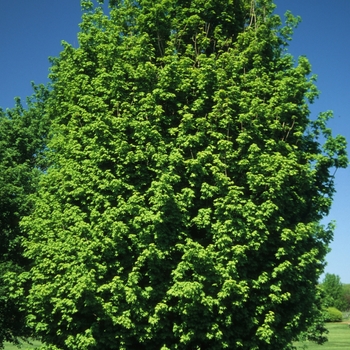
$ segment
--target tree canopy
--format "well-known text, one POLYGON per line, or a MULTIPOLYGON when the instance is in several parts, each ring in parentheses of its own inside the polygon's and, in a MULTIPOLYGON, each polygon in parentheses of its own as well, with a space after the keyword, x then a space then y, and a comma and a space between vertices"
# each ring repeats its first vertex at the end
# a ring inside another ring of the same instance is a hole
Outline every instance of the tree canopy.
POLYGON ((325 294, 325 303, 326 305, 331 307, 333 306, 337 308, 342 309, 342 298, 343 290, 341 281, 339 276, 334 274, 326 273, 322 284, 322 288, 325 294))
POLYGON ((324 301, 323 302, 326 307, 334 307, 342 311, 349 311, 350 307, 350 284, 343 284, 341 281, 340 276, 330 273, 326 273, 321 285, 322 290, 324 295, 323 297, 324 301))
POLYGON ((22 289, 26 300, 28 324, 50 349, 287 349, 299 333, 309 330, 319 310, 317 284, 332 235, 333 226, 323 227, 319 222, 329 211, 334 191, 332 168, 347 167, 346 141, 340 136, 333 137, 325 122, 332 116, 326 111, 313 120, 309 116, 309 105, 318 94, 308 60, 301 56, 296 63, 287 52, 287 45, 298 19, 287 13, 285 25, 273 12, 274 6, 271 0, 250 1, 206 0, 185 1, 163 0, 109 1, 110 11, 106 13, 90 1, 82 1, 84 12, 77 49, 67 43, 51 69, 52 90, 45 104, 45 114, 51 123, 46 155, 50 166, 42 175, 33 210, 22 222, 24 255, 31 267, 19 278, 30 290, 22 289))

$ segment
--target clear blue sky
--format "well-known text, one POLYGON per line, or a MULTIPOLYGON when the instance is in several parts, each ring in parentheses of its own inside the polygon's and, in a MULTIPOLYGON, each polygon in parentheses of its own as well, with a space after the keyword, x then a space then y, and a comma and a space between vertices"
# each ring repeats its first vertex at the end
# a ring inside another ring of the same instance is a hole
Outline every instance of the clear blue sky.
MULTIPOLYGON (((49 66, 48 57, 58 55, 61 50, 61 39, 77 47, 77 34, 81 17, 80 0, 0 0, 0 11, 1 15, 0 28, 0 104, 1 108, 13 107, 15 95, 24 98, 32 94, 30 82, 46 84, 49 66)), ((276 0, 278 14, 283 14, 287 10, 302 17, 302 22, 296 30, 289 50, 295 57, 306 55, 312 64, 313 72, 318 75, 317 85, 321 93, 320 98, 311 106, 312 117, 322 111, 333 110, 335 116, 329 125, 334 130, 334 134, 343 134, 350 141, 350 24, 348 17, 350 12, 350 0, 276 0)), ((326 272, 339 275, 343 283, 350 283, 350 266, 349 262, 350 236, 349 231, 350 169, 338 170, 335 181, 337 192, 330 215, 325 222, 336 219, 337 225, 334 240, 331 246, 332 251, 328 254, 326 272)))
MULTIPOLYGON (((316 85, 321 92, 320 96, 311 107, 311 117, 323 111, 333 110, 334 117, 329 124, 335 134, 341 134, 345 136, 350 144, 350 23, 349 19, 350 9, 350 0, 275 0, 278 14, 284 14, 286 10, 290 10, 295 15, 300 15, 302 20, 295 32, 289 48, 290 52, 296 57, 304 55, 308 58, 312 66, 312 72, 318 76, 316 85)), ((343 283, 350 283, 350 168, 338 170, 335 177, 335 187, 337 191, 330 214, 325 221, 335 220, 337 224, 333 241, 331 245, 331 251, 327 256, 327 264, 325 272, 339 275, 343 283)), ((348 154, 350 154, 350 149, 348 145, 348 154)))

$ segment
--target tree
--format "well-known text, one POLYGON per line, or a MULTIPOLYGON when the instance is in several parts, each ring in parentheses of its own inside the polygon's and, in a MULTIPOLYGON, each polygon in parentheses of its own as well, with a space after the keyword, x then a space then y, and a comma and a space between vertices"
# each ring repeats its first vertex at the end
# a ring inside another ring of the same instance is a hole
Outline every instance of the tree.
POLYGON ((22 276, 31 286, 27 298, 29 323, 44 342, 56 349, 286 349, 296 336, 309 328, 318 310, 317 284, 332 235, 332 225, 325 227, 318 222, 328 213, 334 191, 331 169, 347 166, 346 141, 341 136, 333 137, 326 125, 330 112, 323 113, 314 121, 310 120, 308 105, 317 95, 309 63, 303 56, 296 63, 286 51, 287 43, 298 20, 288 13, 283 28, 271 1, 218 1, 125 0, 111 1, 108 15, 88 1, 82 1, 85 10, 77 49, 66 43, 60 57, 54 61, 51 74, 53 89, 45 109, 52 122, 48 153, 51 165, 41 180, 34 212, 21 223, 29 238, 24 241, 25 257, 31 261, 31 270, 22 276))
POLYGON ((339 276, 334 274, 326 273, 325 277, 322 284, 322 288, 325 294, 325 299, 324 303, 325 303, 327 307, 334 307, 340 310, 344 310, 346 307, 345 302, 343 299, 343 284, 342 284, 339 276))
POLYGON ((0 235, 0 349, 4 341, 17 342, 17 338, 29 336, 30 332, 25 323, 25 314, 21 308, 14 284, 17 276, 25 270, 28 262, 22 255, 23 251, 20 244, 23 234, 19 227, 19 223, 22 217, 30 213, 32 206, 30 195, 35 192, 40 171, 44 164, 41 155, 41 151, 44 147, 45 134, 47 130, 47 125, 42 115, 43 105, 48 92, 43 86, 34 86, 34 96, 28 100, 28 110, 24 109, 19 99, 16 99, 16 104, 14 108, 4 111, 0 109, 0 235))
POLYGON ((350 284, 343 284, 342 298, 344 305, 343 311, 349 311, 350 309, 350 284))

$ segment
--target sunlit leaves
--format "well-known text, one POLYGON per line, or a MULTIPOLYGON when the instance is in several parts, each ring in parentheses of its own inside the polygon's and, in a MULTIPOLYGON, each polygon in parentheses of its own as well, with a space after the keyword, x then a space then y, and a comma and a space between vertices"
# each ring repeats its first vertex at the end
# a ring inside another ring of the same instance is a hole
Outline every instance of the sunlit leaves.
POLYGON ((326 126, 327 114, 310 123, 308 104, 318 95, 307 59, 303 57, 296 62, 282 50, 296 20, 288 14, 286 30, 280 28, 280 20, 272 14, 273 6, 270 1, 251 2, 197 1, 187 4, 168 1, 111 2, 108 17, 99 9, 86 11, 79 36, 80 47, 75 49, 67 44, 52 68, 53 92, 45 108, 53 121, 48 153, 52 163, 42 180, 34 213, 22 222, 30 238, 25 241, 26 257, 33 260, 29 278, 32 285, 28 298, 30 323, 45 342, 67 349, 193 349, 287 349, 293 338, 307 328, 315 312, 315 286, 322 269, 333 229, 318 225, 318 221, 328 212, 334 190, 330 168, 346 166, 345 141, 342 137, 333 137, 326 126), (321 134, 325 140, 323 149, 318 140, 321 134))

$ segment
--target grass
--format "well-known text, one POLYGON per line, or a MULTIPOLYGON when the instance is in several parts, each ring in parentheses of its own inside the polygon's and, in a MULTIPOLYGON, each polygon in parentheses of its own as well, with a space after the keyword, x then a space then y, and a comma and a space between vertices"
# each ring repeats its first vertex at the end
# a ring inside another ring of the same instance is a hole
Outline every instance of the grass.
POLYGON ((299 343, 295 344, 298 349, 305 349, 305 345, 307 350, 335 350, 344 349, 350 350, 350 330, 349 323, 347 322, 345 323, 327 323, 326 327, 329 331, 328 336, 328 342, 322 345, 318 345, 314 343, 308 342, 299 343))
POLYGON ((20 348, 17 346, 10 343, 6 343, 5 341, 5 350, 19 350, 36 349, 42 344, 38 341, 34 341, 33 339, 32 344, 25 343, 21 344, 20 348))

